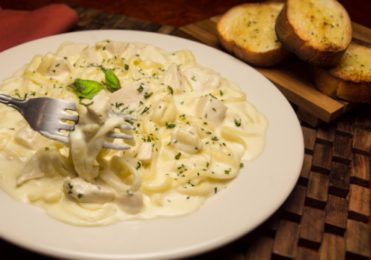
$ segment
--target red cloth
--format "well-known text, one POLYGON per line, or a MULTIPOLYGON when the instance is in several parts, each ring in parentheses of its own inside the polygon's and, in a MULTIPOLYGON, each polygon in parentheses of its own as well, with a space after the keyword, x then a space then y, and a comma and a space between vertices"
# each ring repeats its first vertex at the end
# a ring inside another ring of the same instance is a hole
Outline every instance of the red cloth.
POLYGON ((54 4, 32 11, 27 11, 5 10, 0 8, 0 52, 20 44, 44 37, 66 32, 72 28, 78 21, 78 16, 76 12, 68 6, 61 4, 54 4))

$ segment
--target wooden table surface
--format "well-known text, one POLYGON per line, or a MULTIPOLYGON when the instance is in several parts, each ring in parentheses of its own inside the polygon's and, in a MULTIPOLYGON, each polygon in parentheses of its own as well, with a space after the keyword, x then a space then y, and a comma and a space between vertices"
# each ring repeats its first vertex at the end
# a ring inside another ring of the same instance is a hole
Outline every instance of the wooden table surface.
MULTIPOLYGON (((331 124, 319 127, 312 127, 303 123, 302 128, 305 140, 305 160, 298 184, 284 205, 265 223, 250 234, 224 247, 199 256, 193 259, 212 259, 247 260, 278 259, 366 259, 370 252, 369 218, 370 210, 370 168, 369 157, 371 138, 371 106, 361 106, 331 124), (349 164, 351 170, 347 172, 343 166, 349 164)), ((84 19, 84 12, 91 8, 106 12, 149 21, 153 23, 178 27, 197 22, 225 12, 231 7, 247 1, 237 0, 224 1, 200 0, 153 1, 143 0, 132 1, 124 0, 99 1, 95 0, 68 0, 78 6, 83 6, 88 8, 78 8, 80 19, 84 19)), ((371 0, 339 0, 347 9, 353 21, 371 28, 371 0)), ((0 260, 21 259, 50 259, 10 244, 0 239, 0 260)), ((0 0, 0 6, 4 9, 32 10, 48 4, 67 1, 36 0, 32 1, 20 0, 0 0)), ((166 32, 183 37, 189 37, 183 32, 174 28, 166 32)), ((100 29, 100 22, 93 19, 90 23, 91 29, 100 29)), ((138 19, 137 25, 141 23, 138 19)), ((78 30, 85 28, 74 28, 78 30)))

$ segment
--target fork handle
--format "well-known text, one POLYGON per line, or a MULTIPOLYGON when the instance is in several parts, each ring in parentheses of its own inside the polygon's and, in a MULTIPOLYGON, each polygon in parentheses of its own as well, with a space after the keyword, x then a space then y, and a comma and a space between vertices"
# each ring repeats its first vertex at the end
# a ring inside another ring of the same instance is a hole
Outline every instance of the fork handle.
POLYGON ((21 111, 22 103, 23 105, 26 101, 27 100, 23 100, 16 98, 12 97, 3 93, 0 93, 0 103, 2 103, 11 107, 15 109, 20 112, 22 112, 21 111))

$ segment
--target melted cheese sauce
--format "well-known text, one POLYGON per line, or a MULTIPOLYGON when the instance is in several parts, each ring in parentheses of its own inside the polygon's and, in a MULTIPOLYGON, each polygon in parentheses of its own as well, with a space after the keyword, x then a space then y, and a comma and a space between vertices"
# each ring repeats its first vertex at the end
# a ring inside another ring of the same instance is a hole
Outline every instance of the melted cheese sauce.
POLYGON ((246 97, 239 87, 212 70, 197 63, 192 53, 186 50, 170 53, 150 45, 129 43, 112 42, 107 40, 90 47, 86 44, 64 43, 55 54, 36 55, 32 61, 3 82, 0 91, 16 97, 29 98, 47 96, 76 102, 79 115, 79 123, 70 135, 70 146, 50 140, 33 131, 18 112, 8 106, 0 106, 0 187, 16 200, 43 208, 47 214, 56 219, 73 225, 88 226, 108 225, 118 221, 181 216, 196 211, 208 197, 217 194, 227 187, 228 182, 237 176, 243 164, 258 157, 264 149, 265 135, 268 123, 265 117, 251 104, 246 101, 246 97), (114 71, 121 83, 122 89, 112 93, 103 90, 91 100, 79 99, 74 91, 67 86, 77 78, 106 82, 102 67, 114 71), (131 149, 124 151, 100 149, 104 141, 130 145, 131 149), (126 133, 133 136, 133 140, 112 139, 104 137, 110 131, 126 133), (121 117, 110 115, 110 110, 131 114, 139 119, 135 122, 127 122, 121 117), (115 126, 132 123, 137 130, 118 130, 115 126), (93 103, 89 107, 78 103, 93 103))

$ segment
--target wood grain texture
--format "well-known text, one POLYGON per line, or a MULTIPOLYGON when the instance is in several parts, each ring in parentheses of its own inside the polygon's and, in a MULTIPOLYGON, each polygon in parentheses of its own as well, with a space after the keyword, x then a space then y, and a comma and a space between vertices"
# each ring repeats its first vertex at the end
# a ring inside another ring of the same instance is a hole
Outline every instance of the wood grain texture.
POLYGON ((281 212, 281 209, 279 209, 267 220, 261 225, 260 232, 269 236, 273 238, 274 238, 279 225, 281 212))
POLYGON ((333 162, 332 164, 330 173, 329 178, 329 186, 328 193, 331 194, 339 196, 344 198, 348 195, 350 187, 350 167, 347 165, 341 163, 333 162))
POLYGON ((305 153, 313 155, 315 144, 316 140, 317 130, 310 128, 302 126, 301 128, 302 130, 304 141, 304 143, 305 153))
POLYGON ((345 239, 341 236, 336 235, 328 233, 325 232, 323 236, 323 240, 319 250, 319 259, 322 260, 345 260, 346 253, 345 244, 345 239))
POLYGON ((298 247, 297 255, 294 260, 319 260, 319 256, 318 253, 313 250, 310 250, 303 247, 298 247))
POLYGON ((273 246, 273 253, 276 257, 292 259, 296 257, 297 251, 300 227, 299 224, 286 220, 281 220, 276 235, 273 246))
POLYGON ((333 159, 334 161, 350 165, 352 158, 352 140, 349 136, 336 135, 333 148, 333 159))
POLYGON ((340 135, 346 136, 351 138, 353 135, 355 127, 355 119, 352 113, 348 113, 344 115, 343 115, 341 119, 342 120, 337 120, 337 126, 336 133, 340 135))
POLYGON ((329 176, 319 173, 315 172, 311 172, 307 188, 307 193, 305 203, 307 205, 323 209, 327 203, 328 195, 329 176))
POLYGON ((357 185, 361 186, 368 187, 370 182, 370 160, 369 156, 366 156, 358 154, 353 154, 353 159, 351 165, 351 171, 350 182, 357 185))
POLYGON ((348 209, 348 217, 359 221, 367 221, 370 215, 370 189, 356 185, 351 184, 353 185, 350 185, 350 190, 348 198, 349 202, 348 209))
POLYGON ((317 142, 323 144, 327 145, 332 146, 335 140, 336 130, 336 126, 335 122, 332 122, 328 124, 323 124, 318 128, 317 135, 317 142))
POLYGON ((322 241, 322 236, 324 231, 325 221, 325 211, 309 207, 304 207, 302 218, 300 224, 299 245, 300 245, 315 249, 318 249, 322 241))
MULTIPOLYGON (((301 107, 299 107, 296 112, 297 112, 297 116, 299 120, 309 124, 309 125, 313 127, 317 127, 325 122, 314 115, 310 112, 301 107)), ((274 85, 276 85, 275 82, 274 85)))
POLYGON ((280 70, 272 68, 267 69, 259 68, 255 68, 266 77, 275 83, 275 84, 279 89, 286 97, 290 101, 302 108, 306 110, 311 112, 316 117, 321 119, 326 122, 330 122, 341 115, 344 108, 343 104, 340 103, 321 93, 315 89, 296 79, 295 78, 281 72, 280 70))
POLYGON ((363 223, 356 221, 352 220, 348 220, 346 233, 345 234, 346 254, 347 258, 354 259, 368 259, 370 256, 370 227, 363 223))
POLYGON ((325 208, 325 231, 333 233, 338 235, 343 236, 346 229, 348 214, 348 201, 344 198, 332 195, 329 195, 327 204, 325 208))
POLYGON ((253 242, 249 244, 246 254, 246 259, 251 260, 269 260, 271 259, 274 240, 274 239, 269 237, 263 236, 258 236, 253 242))
POLYGON ((322 144, 316 143, 313 156, 312 171, 319 172, 325 174, 329 174, 330 172, 333 155, 333 152, 332 147, 327 146, 322 144))
POLYGON ((371 149, 371 131, 366 130, 358 128, 355 128, 352 146, 352 150, 354 153, 358 153, 366 155, 370 155, 371 149))
POLYGON ((281 216, 293 221, 298 222, 300 222, 303 212, 305 199, 306 197, 306 191, 307 191, 306 187, 304 187, 300 185, 296 185, 294 189, 291 193, 287 200, 285 202, 282 207, 282 211, 281 216))
POLYGON ((299 178, 298 182, 300 185, 307 186, 311 169, 312 166, 313 156, 308 154, 304 154, 304 158, 302 167, 299 178))

